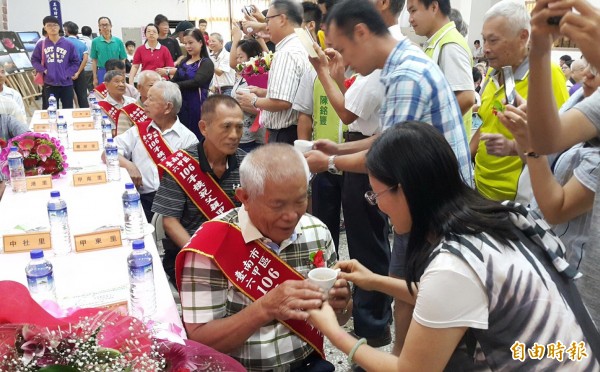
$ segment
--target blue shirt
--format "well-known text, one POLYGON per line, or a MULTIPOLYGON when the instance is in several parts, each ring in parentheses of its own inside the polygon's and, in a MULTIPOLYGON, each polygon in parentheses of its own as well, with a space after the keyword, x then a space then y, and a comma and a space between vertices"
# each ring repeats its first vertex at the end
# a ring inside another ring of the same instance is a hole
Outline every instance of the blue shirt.
POLYGON ((66 37, 66 40, 72 43, 79 57, 80 61, 82 61, 84 55, 87 51, 87 47, 85 43, 74 36, 70 36, 66 37))
POLYGON ((446 139, 456 155, 463 179, 469 186, 473 185, 469 147, 462 120, 462 115, 456 98, 443 73, 435 63, 407 39, 399 42, 387 59, 382 71, 380 79, 385 87, 386 95, 380 113, 383 130, 405 121, 414 120, 432 124, 446 139))

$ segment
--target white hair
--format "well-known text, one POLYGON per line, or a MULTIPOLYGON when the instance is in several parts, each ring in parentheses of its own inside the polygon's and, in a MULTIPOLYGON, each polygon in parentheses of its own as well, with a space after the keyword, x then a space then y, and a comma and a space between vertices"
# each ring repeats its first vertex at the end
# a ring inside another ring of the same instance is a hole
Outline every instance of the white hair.
POLYGON ((182 105, 182 97, 181 92, 178 85, 172 82, 168 81, 159 81, 154 84, 154 86, 152 87, 162 90, 163 99, 167 102, 171 102, 173 106, 173 110, 175 114, 179 113, 182 105))
POLYGON ((502 0, 493 6, 484 14, 483 23, 492 18, 499 17, 503 17, 507 19, 510 26, 516 34, 522 30, 526 30, 530 33, 531 26, 530 23, 531 18, 529 13, 526 8, 523 0, 502 0))
POLYGON ((304 175, 308 184, 310 174, 307 162, 302 153, 290 145, 282 143, 271 143, 259 147, 248 154, 241 163, 239 170, 241 185, 248 194, 251 200, 263 194, 265 187, 265 182, 284 182, 292 177, 296 177, 300 174, 304 175))
POLYGON ((142 85, 145 83, 146 79, 153 78, 157 81, 161 80, 161 76, 156 71, 152 70, 144 70, 139 73, 138 78, 138 84, 142 85))

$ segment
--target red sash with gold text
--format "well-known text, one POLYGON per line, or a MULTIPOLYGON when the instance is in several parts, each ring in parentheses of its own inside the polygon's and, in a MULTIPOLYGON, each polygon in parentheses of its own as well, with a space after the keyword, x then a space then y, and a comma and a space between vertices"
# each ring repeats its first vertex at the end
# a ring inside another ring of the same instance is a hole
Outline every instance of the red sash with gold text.
POLYGON ((118 127, 118 121, 121 110, 117 108, 108 102, 103 100, 98 102, 98 104, 102 109, 105 113, 107 115, 108 115, 115 124, 115 129, 119 128, 118 127))
POLYGON ((158 166, 168 172, 174 179, 196 206, 204 215, 209 220, 235 207, 232 201, 216 181, 208 174, 202 171, 200 163, 185 151, 180 149, 167 158, 164 162, 161 162, 158 166))
POLYGON ((108 93, 107 89, 104 83, 102 83, 100 84, 94 88, 94 91, 104 99, 105 99, 108 93))
MULTIPOLYGON (((200 254, 212 259, 229 281, 241 292, 253 301, 255 301, 280 284, 288 280, 304 280, 303 276, 281 259, 268 248, 258 240, 246 244, 238 227, 222 221, 211 221, 203 223, 177 256, 175 269, 177 286, 181 291, 181 281, 186 251, 200 254)), ((293 320, 279 321, 310 345, 324 357, 323 348, 323 337, 318 330, 305 321, 293 320)))
POLYGON ((132 103, 125 106, 121 109, 138 129, 139 134, 145 149, 156 166, 160 177, 162 177, 163 170, 158 165, 173 153, 160 132, 160 131, 153 127, 150 127, 151 120, 140 106, 135 103, 132 103))

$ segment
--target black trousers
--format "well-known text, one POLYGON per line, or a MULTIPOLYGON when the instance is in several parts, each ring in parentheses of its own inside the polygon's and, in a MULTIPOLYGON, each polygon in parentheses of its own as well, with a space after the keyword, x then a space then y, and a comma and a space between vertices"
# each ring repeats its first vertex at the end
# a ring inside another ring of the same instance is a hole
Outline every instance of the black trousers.
POLYGON ((59 108, 59 100, 60 102, 60 108, 67 109, 73 108, 73 101, 74 93, 73 86, 57 86, 43 85, 42 92, 43 108, 45 111, 48 107, 48 99, 51 93, 57 100, 57 108, 59 108))
POLYGON ((140 196, 140 200, 142 204, 143 210, 148 223, 152 222, 153 213, 151 210, 152 208, 153 200, 155 196, 156 192, 150 192, 152 193, 141 194, 140 196))
MULTIPOLYGON (((387 217, 375 206, 370 205, 364 198, 365 191, 371 190, 367 174, 343 172, 342 204, 350 259, 356 259, 374 273, 387 276, 389 268, 390 256, 390 246, 388 238, 389 228, 387 217)), ((360 337, 373 338, 382 336, 392 320, 392 297, 388 296, 376 291, 367 291, 355 286, 353 301, 354 332, 360 337)), ((358 140, 366 137, 361 135, 355 135, 351 133, 346 136, 347 141, 358 140)))
POLYGON ((343 176, 339 175, 335 175, 328 172, 324 172, 316 175, 312 182, 312 214, 323 222, 330 231, 337 253, 339 248, 340 219, 342 192, 343 176))
POLYGON ((293 146, 294 145, 294 141, 298 139, 297 130, 297 125, 290 125, 292 126, 282 129, 268 129, 269 137, 268 142, 271 143, 279 142, 280 143, 287 143, 293 146))
POLYGON ((73 89, 78 102, 80 108, 88 108, 89 106, 87 99, 87 83, 85 75, 83 73, 75 80, 73 80, 73 89))

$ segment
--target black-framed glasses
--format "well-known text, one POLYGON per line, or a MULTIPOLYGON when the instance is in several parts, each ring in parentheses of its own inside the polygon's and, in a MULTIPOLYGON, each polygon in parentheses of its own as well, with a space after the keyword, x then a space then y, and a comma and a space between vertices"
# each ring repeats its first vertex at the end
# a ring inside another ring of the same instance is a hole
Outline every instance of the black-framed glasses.
POLYGON ((265 16, 265 22, 268 23, 270 19, 271 19, 278 16, 284 15, 284 13, 278 13, 280 14, 276 14, 271 16, 265 16))
POLYGON ((371 190, 365 192, 364 196, 366 200, 370 205, 375 206, 377 205, 377 198, 379 197, 385 193, 391 190, 399 187, 401 185, 394 185, 384 190, 379 192, 375 192, 371 190))

